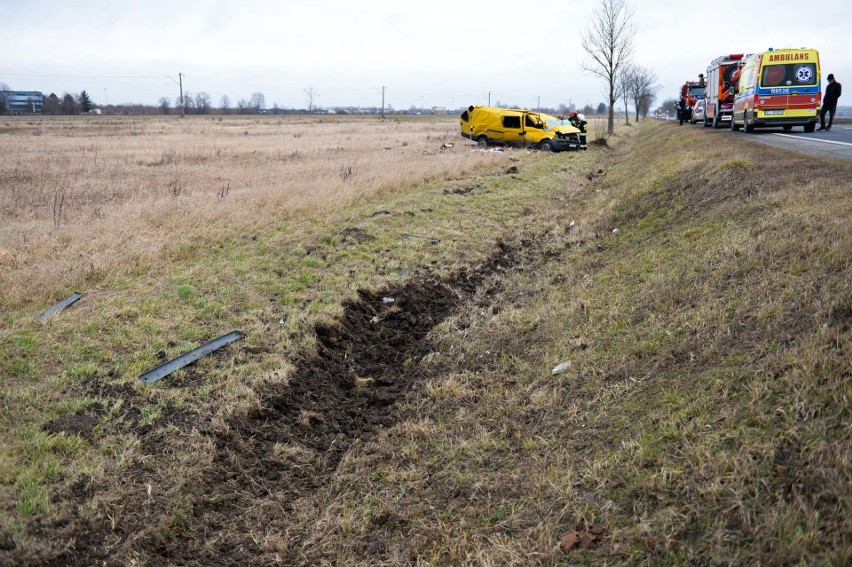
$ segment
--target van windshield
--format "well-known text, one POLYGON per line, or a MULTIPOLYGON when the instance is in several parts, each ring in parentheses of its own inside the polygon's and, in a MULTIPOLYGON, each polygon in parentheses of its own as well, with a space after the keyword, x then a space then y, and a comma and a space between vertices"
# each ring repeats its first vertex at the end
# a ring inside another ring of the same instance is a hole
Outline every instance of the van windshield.
POLYGON ((567 118, 565 119, 560 119, 551 115, 541 114, 541 116, 544 122, 544 126, 545 131, 550 131, 552 127, 559 126, 571 126, 570 122, 567 118))
POLYGON ((817 84, 816 64, 812 63, 789 63, 763 66, 761 74, 761 86, 768 87, 810 86, 817 84))

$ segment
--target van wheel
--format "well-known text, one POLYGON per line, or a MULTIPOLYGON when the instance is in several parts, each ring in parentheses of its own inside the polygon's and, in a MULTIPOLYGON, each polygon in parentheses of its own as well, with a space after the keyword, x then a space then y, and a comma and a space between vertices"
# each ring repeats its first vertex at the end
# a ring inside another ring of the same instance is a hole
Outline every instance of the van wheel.
POLYGON ((719 107, 717 106, 713 109, 715 110, 714 115, 712 119, 712 126, 715 130, 721 127, 721 122, 719 114, 719 107))
POLYGON ((792 130, 792 126, 788 125, 784 125, 786 126, 783 126, 783 130, 786 131, 790 131, 792 130))
POLYGON ((753 124, 750 124, 748 120, 747 112, 744 112, 744 119, 743 128, 746 133, 752 133, 754 132, 754 128, 753 124))
POLYGON ((547 152, 552 152, 553 148, 552 144, 549 140, 545 140, 540 143, 538 148, 540 151, 547 152))
POLYGON ((814 122, 815 123, 810 123, 804 126, 804 132, 809 133, 811 133, 815 131, 816 123, 814 122))
POLYGON ((478 139, 477 144, 478 142, 478 147, 482 149, 488 148, 489 144, 488 139, 486 136, 482 136, 478 139))
MULTIPOLYGON (((730 125, 731 131, 739 131, 740 128, 735 119, 735 114, 732 112, 730 125)), ((745 117, 745 112, 744 115, 745 117)))

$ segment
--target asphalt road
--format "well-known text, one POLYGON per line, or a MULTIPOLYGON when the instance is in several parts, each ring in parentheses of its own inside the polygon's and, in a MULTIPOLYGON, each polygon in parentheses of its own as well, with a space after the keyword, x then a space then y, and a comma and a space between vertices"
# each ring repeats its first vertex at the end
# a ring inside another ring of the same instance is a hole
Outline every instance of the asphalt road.
POLYGON ((842 124, 834 124, 830 131, 816 131, 812 133, 804 133, 800 127, 796 128, 789 132, 778 129, 757 130, 750 134, 730 132, 733 135, 747 136, 755 141, 771 146, 784 148, 806 154, 852 161, 852 125, 842 124))
MULTIPOLYGON (((786 149, 809 155, 852 161, 852 124, 840 124, 835 122, 830 131, 816 131, 812 133, 804 133, 802 127, 795 127, 791 132, 784 132, 782 128, 770 129, 760 129, 748 134, 742 131, 736 132, 730 131, 728 123, 725 123, 724 131, 725 135, 739 136, 762 144, 786 149)), ((688 127, 705 129, 700 122, 696 125, 688 127)), ((687 122, 682 126, 687 128, 687 122)))

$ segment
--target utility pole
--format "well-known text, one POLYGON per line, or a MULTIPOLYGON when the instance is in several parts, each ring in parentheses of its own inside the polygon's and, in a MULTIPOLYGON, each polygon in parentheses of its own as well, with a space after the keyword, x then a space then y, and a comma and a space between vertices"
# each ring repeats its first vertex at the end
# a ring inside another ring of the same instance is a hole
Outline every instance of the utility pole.
POLYGON ((386 86, 382 86, 382 103, 381 116, 384 120, 385 116, 384 110, 385 106, 385 92, 386 86))
POLYGON ((488 105, 490 108, 491 104, 491 93, 489 90, 488 95, 488 105))
POLYGON ((541 110, 540 101, 540 94, 537 98, 537 110, 541 110))
POLYGON ((181 117, 184 117, 185 106, 184 101, 182 86, 182 73, 179 72, 179 81, 180 93, 181 113, 181 117))

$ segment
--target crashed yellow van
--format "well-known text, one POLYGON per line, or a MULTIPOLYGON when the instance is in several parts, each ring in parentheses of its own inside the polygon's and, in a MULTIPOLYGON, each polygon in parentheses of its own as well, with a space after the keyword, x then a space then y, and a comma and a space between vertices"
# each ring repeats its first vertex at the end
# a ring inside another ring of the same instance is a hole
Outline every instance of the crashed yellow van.
POLYGON ((542 151, 551 151, 556 152, 580 149, 580 130, 570 125, 557 124, 554 118, 544 114, 529 110, 476 106, 471 106, 460 115, 460 127, 462 136, 478 143, 482 149, 492 145, 502 146, 506 145, 536 148, 542 151))

